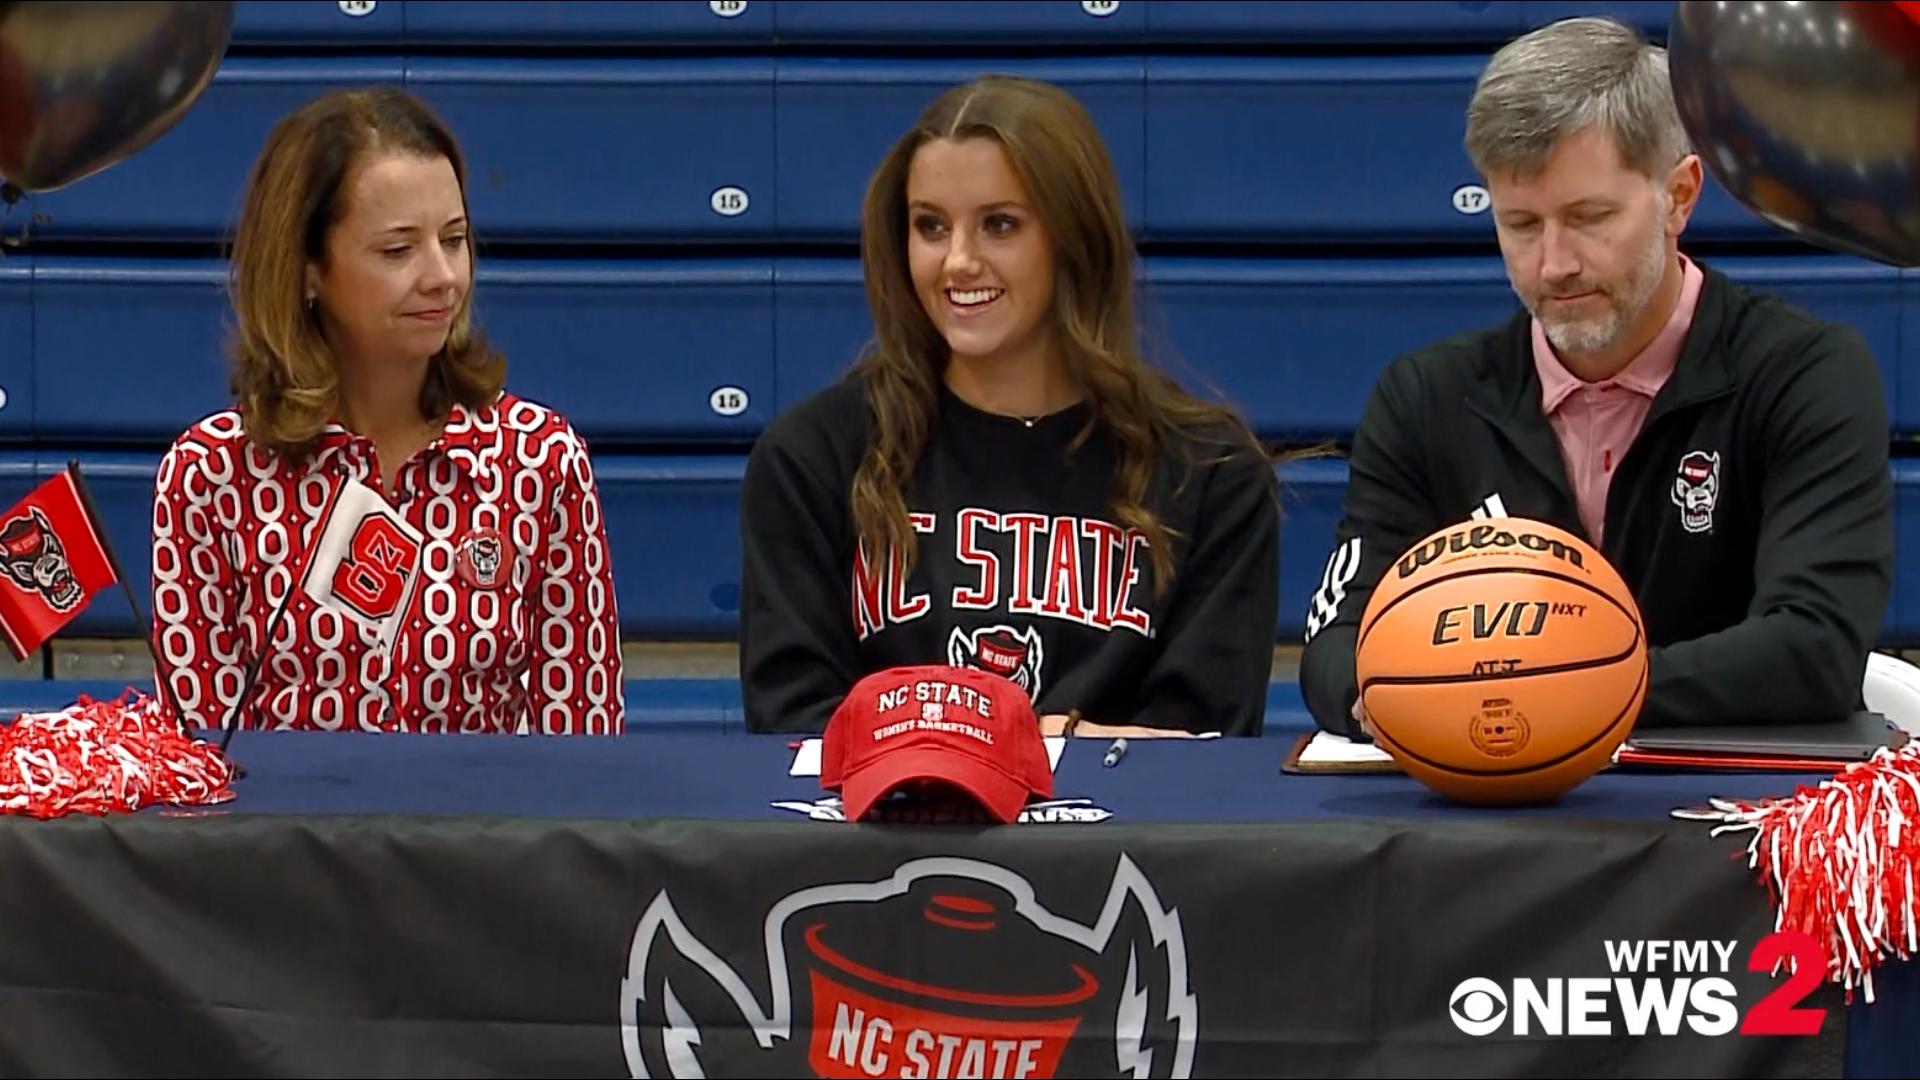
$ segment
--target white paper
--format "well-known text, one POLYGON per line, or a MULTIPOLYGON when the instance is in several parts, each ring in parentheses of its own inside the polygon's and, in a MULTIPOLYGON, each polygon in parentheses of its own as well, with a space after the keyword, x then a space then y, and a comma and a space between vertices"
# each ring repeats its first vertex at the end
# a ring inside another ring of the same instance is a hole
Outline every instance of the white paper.
POLYGON ((1393 757, 1375 744, 1359 742, 1323 730, 1316 733, 1301 753, 1298 760, 1303 764, 1350 764, 1393 763, 1393 757))
POLYGON ((821 739, 816 737, 804 740, 796 752, 789 772, 789 776, 798 777, 819 776, 821 771, 821 739))
MULTIPOLYGON (((818 777, 821 771, 822 740, 817 736, 803 741, 795 755, 788 774, 793 777, 818 777)), ((1066 741, 1064 737, 1046 737, 1044 741, 1049 758, 1050 768, 1056 772, 1066 741)))

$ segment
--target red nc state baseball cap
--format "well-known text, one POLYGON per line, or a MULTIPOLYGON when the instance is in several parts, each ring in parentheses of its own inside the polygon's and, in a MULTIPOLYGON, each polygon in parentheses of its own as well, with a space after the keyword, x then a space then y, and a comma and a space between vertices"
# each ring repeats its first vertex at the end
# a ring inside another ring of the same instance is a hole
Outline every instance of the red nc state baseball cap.
POLYGON ((921 781, 948 783, 969 794, 999 821, 1013 823, 1030 796, 1052 797, 1053 778, 1046 747, 1026 691, 1001 676, 973 669, 933 665, 895 668, 869 675, 855 685, 830 720, 822 739, 821 787, 840 791, 847 820, 863 819, 881 798, 902 786, 921 781))

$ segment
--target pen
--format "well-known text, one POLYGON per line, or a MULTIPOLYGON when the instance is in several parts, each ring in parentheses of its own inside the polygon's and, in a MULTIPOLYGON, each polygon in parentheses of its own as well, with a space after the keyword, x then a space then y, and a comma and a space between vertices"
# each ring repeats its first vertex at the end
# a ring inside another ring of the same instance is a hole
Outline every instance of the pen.
POLYGON ((1128 740, 1124 737, 1114 739, 1103 759, 1103 766, 1109 768, 1116 766, 1125 755, 1128 749, 1128 740))

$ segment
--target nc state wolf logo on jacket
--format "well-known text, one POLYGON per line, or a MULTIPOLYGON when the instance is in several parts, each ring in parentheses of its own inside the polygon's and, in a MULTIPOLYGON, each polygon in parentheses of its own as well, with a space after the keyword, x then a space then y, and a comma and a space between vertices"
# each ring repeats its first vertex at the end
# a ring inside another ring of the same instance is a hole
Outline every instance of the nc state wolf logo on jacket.
POLYGON ((688 904, 702 929, 697 935, 664 890, 653 896, 635 930, 620 991, 621 1040, 632 1076, 1005 1077, 1186 1077, 1192 1073, 1199 1017, 1179 915, 1128 857, 1122 854, 1104 897, 1082 895, 1080 907, 1098 912, 1087 924, 1045 905, 1025 876, 995 864, 947 856, 907 862, 883 880, 824 884, 793 892, 770 904, 762 926, 719 924, 731 904, 688 904), (710 939, 733 951, 725 957, 706 944, 710 939))
POLYGON ((75 578, 63 545, 46 516, 38 507, 32 507, 27 514, 13 517, 0 526, 0 567, 11 580, 25 590, 36 592, 56 611, 65 612, 74 608, 84 596, 84 591, 75 578))
POLYGON ((1721 460, 1719 454, 1696 450, 1687 454, 1681 459, 1672 495, 1673 502, 1680 507, 1683 527, 1690 533, 1702 533, 1710 530, 1719 490, 1721 460))

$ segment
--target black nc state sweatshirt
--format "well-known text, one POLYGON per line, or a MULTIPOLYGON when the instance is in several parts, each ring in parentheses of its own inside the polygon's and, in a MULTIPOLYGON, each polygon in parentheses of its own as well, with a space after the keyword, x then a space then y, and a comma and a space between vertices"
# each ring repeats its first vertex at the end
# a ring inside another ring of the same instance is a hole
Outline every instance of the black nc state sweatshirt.
POLYGON ((1088 721, 1250 735, 1261 731, 1277 627, 1278 515, 1270 461, 1224 438, 1192 443, 1192 464, 1170 453, 1157 469, 1146 503, 1172 532, 1173 586, 1158 596, 1147 536, 1122 524, 1110 508, 1117 449, 1101 426, 1078 448, 1069 447, 1091 415, 1085 402, 1033 422, 979 411, 943 388, 929 440, 905 497, 919 544, 914 568, 902 576, 896 560, 859 557, 850 506, 851 483, 868 444, 871 421, 862 379, 855 375, 800 402, 769 425, 750 456, 741 499, 743 554, 741 673, 747 724, 752 731, 820 732, 855 681, 876 670, 923 663, 976 667, 1006 676, 1027 690, 1039 716, 1079 710, 1088 721))

